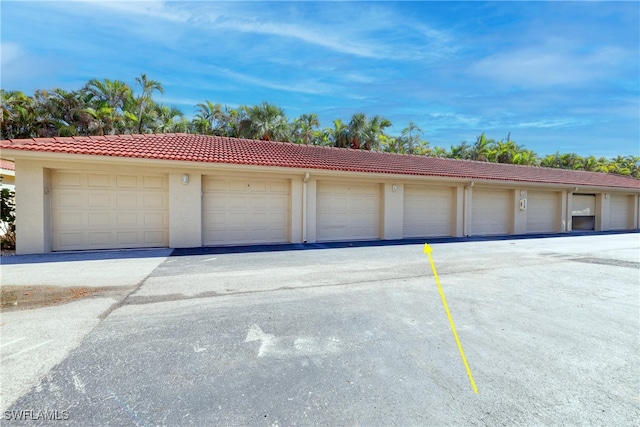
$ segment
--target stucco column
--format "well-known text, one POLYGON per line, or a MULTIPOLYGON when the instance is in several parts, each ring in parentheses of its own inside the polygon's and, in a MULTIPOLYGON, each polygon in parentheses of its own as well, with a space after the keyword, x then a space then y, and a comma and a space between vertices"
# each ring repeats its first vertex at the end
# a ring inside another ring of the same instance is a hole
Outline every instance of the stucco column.
POLYGON ((596 195, 595 231, 605 231, 610 229, 610 217, 609 212, 610 202, 610 197, 609 193, 601 193, 596 195))
POLYGON ((465 190, 463 185, 458 185, 452 189, 453 195, 454 204, 452 212, 451 223, 451 228, 450 232, 451 236, 458 237, 464 237, 464 222, 465 214, 464 216, 465 200, 465 190))
POLYGON ((302 243, 303 239, 303 210, 303 177, 298 178, 291 179, 291 213, 290 236, 290 243, 302 243))
POLYGON ((567 211, 568 205, 567 201, 568 197, 567 195, 567 191, 559 192, 559 196, 560 200, 559 207, 560 211, 559 214, 559 220, 558 227, 557 231, 562 232, 568 232, 567 226, 568 222, 567 221, 567 211))
POLYGON ((637 195, 633 195, 632 198, 633 198, 632 202, 632 229, 640 229, 640 197, 637 195))
POLYGON ((571 233, 572 229, 572 221, 573 199, 573 192, 567 192, 566 195, 567 195, 566 200, 566 231, 571 233))
POLYGON ((176 248, 202 247, 202 178, 200 173, 182 172, 184 173, 171 173, 169 176, 169 247, 176 248), (183 177, 184 174, 188 175, 188 183, 184 184, 183 177))
POLYGON ((527 190, 517 188, 512 192, 513 198, 512 208, 513 210, 512 225, 510 228, 510 234, 525 234, 527 231, 527 190))
POLYGON ((403 228, 404 214, 403 210, 404 200, 404 188, 403 184, 393 183, 385 183, 383 186, 383 209, 382 240, 389 240, 402 239, 404 231, 403 228))
POLYGON ((317 213, 317 179, 312 176, 307 184, 307 196, 306 219, 306 233, 307 243, 315 243, 317 240, 317 225, 316 221, 317 213))
POLYGON ((463 210, 464 214, 463 225, 463 233, 465 237, 470 236, 472 232, 471 227, 472 222, 471 218, 472 212, 472 199, 473 193, 472 185, 466 185, 464 188, 464 206, 463 210))
POLYGON ((16 159, 15 165, 16 171, 15 191, 16 213, 16 254, 34 254, 51 252, 50 204, 50 184, 48 180, 48 171, 43 168, 39 162, 33 162, 28 160, 16 159))

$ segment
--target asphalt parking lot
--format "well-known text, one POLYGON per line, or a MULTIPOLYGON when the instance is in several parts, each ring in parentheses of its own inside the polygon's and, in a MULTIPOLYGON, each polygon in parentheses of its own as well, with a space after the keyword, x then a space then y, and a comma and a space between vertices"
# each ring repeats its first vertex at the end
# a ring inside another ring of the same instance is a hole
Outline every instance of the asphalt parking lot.
MULTIPOLYGON (((44 309, 49 317, 64 318, 74 304, 101 304, 82 336, 63 357, 5 409, 2 425, 48 425, 45 419, 16 421, 20 414, 34 418, 44 410, 61 418, 52 425, 599 425, 638 425, 640 412, 640 233, 610 235, 433 244, 433 258, 479 394, 473 393, 448 321, 422 244, 243 253, 217 253, 168 257, 163 254, 139 258, 141 269, 122 298, 93 299, 27 311, 34 315, 44 309)), ((2 328, 18 328, 10 317, 26 311, 2 314, 2 328)), ((39 270, 62 268, 63 263, 47 261, 36 265, 39 270)), ((3 282, 14 274, 16 265, 3 265, 3 282)), ((6 356, 16 371, 20 369, 20 357, 6 356)), ((8 342, 3 332, 2 346, 8 342)))

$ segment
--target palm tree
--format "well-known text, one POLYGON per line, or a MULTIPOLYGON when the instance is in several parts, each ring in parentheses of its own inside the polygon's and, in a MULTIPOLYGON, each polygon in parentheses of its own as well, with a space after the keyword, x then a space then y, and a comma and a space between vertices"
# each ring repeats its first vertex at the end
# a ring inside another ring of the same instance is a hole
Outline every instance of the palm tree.
POLYGON ((450 157, 450 155, 448 151, 444 148, 440 147, 434 147, 431 153, 432 156, 437 157, 450 157))
POLYGON ((155 118, 153 126, 153 132, 160 133, 175 132, 177 127, 182 123, 183 114, 178 108, 170 107, 160 104, 155 104, 154 107, 155 118))
POLYGON ((366 134, 368 126, 368 121, 364 113, 354 113, 348 126, 348 132, 350 144, 350 148, 359 149, 363 141, 366 137, 366 134))
POLYGON ((92 100, 104 101, 111 108, 122 111, 125 103, 132 93, 130 87, 123 82, 122 81, 105 79, 102 81, 95 79, 91 79, 84 88, 95 97, 92 100))
POLYGON ((349 145, 349 141, 348 126, 340 119, 336 119, 332 122, 333 124, 333 129, 327 128, 324 130, 329 133, 330 139, 335 147, 343 148, 347 148, 349 145))
POLYGON ((462 141, 459 145, 451 146, 449 157, 457 159, 463 159, 467 160, 471 158, 471 148, 466 141, 462 141))
POLYGON ((2 137, 7 139, 12 138, 29 138, 37 135, 37 117, 35 103, 34 99, 19 91, 12 91, 8 92, 2 91, 0 94, 2 99, 1 106, 2 111, 1 115, 2 119, 2 137))
POLYGON ((84 88, 91 95, 90 100, 90 107, 84 109, 96 121, 91 127, 99 132, 99 134, 114 134, 117 129, 127 131, 119 125, 125 124, 125 118, 133 123, 138 118, 129 111, 125 114, 125 105, 129 105, 132 100, 132 92, 128 85, 121 81, 105 79, 101 81, 92 78, 84 88))
POLYGON ((380 146, 380 139, 384 134, 385 129, 392 126, 392 123, 387 119, 381 116, 377 115, 368 120, 368 126, 365 132, 365 136, 363 148, 367 150, 378 150, 380 146))
POLYGON ((252 107, 248 110, 248 114, 250 122, 250 138, 265 140, 269 141, 274 139, 285 140, 288 132, 288 122, 283 109, 267 102, 263 102, 262 104, 252 107))
POLYGON ((220 124, 223 119, 224 113, 223 113, 221 104, 215 104, 207 100, 203 103, 198 103, 196 107, 197 110, 194 119, 194 123, 198 132, 204 134, 213 134, 220 133, 220 124))
POLYGON ((536 153, 531 150, 519 150, 513 157, 512 164, 527 165, 536 165, 539 163, 539 159, 536 153))
POLYGON ((424 131, 413 122, 413 121, 409 121, 409 125, 401 130, 401 134, 408 147, 406 152, 409 154, 414 154, 414 147, 419 143, 420 139, 420 134, 424 131))
POLYGON ((487 139, 484 132, 477 138, 477 139, 471 148, 470 155, 471 160, 482 161, 488 161, 491 154, 491 148, 496 142, 492 139, 487 139))
POLYGON ((320 123, 317 114, 313 113, 310 114, 303 114, 294 122, 294 126, 298 128, 296 133, 298 133, 300 137, 302 142, 307 146, 313 137, 315 128, 319 127, 320 123))
POLYGON ((143 112, 150 102, 153 92, 157 91, 163 94, 164 92, 162 84, 154 80, 149 80, 143 72, 140 77, 136 77, 136 80, 142 88, 142 93, 136 100, 138 105, 137 118, 137 125, 138 123, 137 131, 139 134, 143 133, 143 112))

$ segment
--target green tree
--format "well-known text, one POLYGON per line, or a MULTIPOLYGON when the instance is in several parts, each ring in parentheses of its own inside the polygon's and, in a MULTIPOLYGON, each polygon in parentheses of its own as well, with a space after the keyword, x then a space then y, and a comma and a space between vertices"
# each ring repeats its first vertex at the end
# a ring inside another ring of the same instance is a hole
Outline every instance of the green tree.
POLYGON ((309 114, 302 114, 299 118, 294 121, 295 132, 299 138, 301 143, 308 145, 314 139, 314 135, 315 131, 320 125, 320 123, 317 114, 313 113, 309 114))
POLYGON ((423 130, 412 121, 410 121, 407 127, 403 128, 401 132, 402 140, 406 145, 406 150, 397 152, 404 152, 410 154, 414 154, 414 148, 419 144, 421 136, 423 130))
POLYGON ((473 145, 470 150, 470 159, 478 161, 489 161, 491 154, 491 149, 495 142, 493 139, 487 139, 484 132, 479 136, 478 136, 476 141, 473 145))
POLYGON ((136 82, 141 86, 142 92, 140 96, 136 98, 136 104, 138 104, 137 119, 137 133, 142 134, 146 120, 144 120, 144 113, 147 108, 153 105, 152 96, 154 91, 164 94, 164 90, 162 84, 157 81, 148 79, 145 73, 142 73, 140 77, 136 77, 136 82))
POLYGON ((224 122, 224 113, 222 109, 222 105, 217 103, 215 104, 207 100, 203 103, 198 103, 196 107, 196 114, 194 118, 194 124, 198 133, 205 134, 210 134, 225 133, 223 130, 221 133, 221 123, 224 122))

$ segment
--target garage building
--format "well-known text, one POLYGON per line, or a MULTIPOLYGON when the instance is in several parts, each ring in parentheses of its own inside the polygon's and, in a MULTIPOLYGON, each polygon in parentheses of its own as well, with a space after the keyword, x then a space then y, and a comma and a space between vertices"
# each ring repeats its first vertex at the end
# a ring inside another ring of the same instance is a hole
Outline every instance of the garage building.
POLYGON ((161 134, 1 140, 2 159, 15 162, 17 252, 23 254, 56 251, 151 247, 191 247, 415 238, 552 233, 569 233, 575 230, 638 230, 640 179, 608 174, 458 160, 187 134, 161 134))

